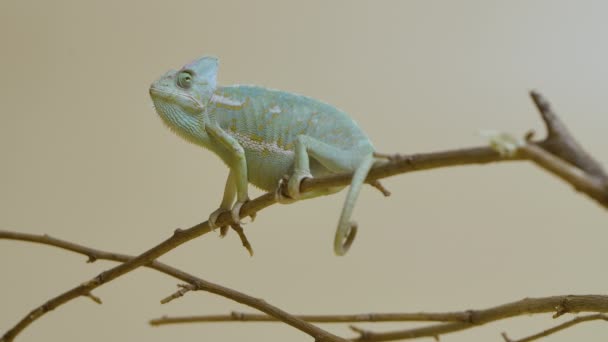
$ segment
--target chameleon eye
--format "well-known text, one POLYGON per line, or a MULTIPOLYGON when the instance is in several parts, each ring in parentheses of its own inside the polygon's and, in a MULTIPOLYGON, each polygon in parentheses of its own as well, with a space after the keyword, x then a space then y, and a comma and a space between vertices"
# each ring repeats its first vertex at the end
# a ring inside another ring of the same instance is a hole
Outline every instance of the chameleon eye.
POLYGON ((183 72, 180 72, 177 78, 177 85, 182 88, 185 89, 189 89, 192 85, 192 74, 186 71, 181 71, 183 72))

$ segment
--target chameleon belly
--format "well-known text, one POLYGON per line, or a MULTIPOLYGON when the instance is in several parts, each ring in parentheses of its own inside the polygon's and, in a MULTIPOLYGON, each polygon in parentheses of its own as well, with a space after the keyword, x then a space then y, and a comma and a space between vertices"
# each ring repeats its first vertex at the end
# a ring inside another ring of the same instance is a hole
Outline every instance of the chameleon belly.
MULTIPOLYGON (((275 189, 280 178, 293 172, 295 139, 300 135, 308 136, 344 150, 374 150, 367 137, 354 121, 343 112, 325 103, 305 96, 254 86, 232 86, 218 88, 210 102, 209 112, 212 112, 222 129, 239 141, 246 153, 249 182, 266 191, 271 191, 275 189)), ((328 169, 313 159, 310 162, 310 171, 314 177, 340 171, 328 169)))

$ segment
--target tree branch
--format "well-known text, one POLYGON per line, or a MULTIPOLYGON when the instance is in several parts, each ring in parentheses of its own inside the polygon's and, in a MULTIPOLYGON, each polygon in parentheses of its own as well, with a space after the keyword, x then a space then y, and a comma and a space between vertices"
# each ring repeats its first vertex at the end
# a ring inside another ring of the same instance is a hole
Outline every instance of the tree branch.
MULTIPOLYGON (((323 338, 323 330, 308 323, 316 322, 321 323, 384 322, 427 321, 450 322, 420 328, 384 333, 376 333, 352 327, 361 335, 356 341, 386 341, 401 339, 438 336, 444 334, 472 328, 491 322, 517 316, 553 312, 555 318, 567 313, 594 312, 598 314, 579 317, 542 332, 514 342, 530 341, 556 332, 582 322, 594 320, 607 320, 603 313, 608 312, 608 295, 575 295, 534 298, 529 298, 483 310, 469 310, 453 312, 417 313, 373 313, 349 315, 309 315, 293 316, 261 300, 222 286, 204 280, 158 261, 153 261, 145 266, 181 280, 190 284, 181 286, 185 292, 193 290, 203 290, 257 309, 267 314, 265 315, 234 312, 229 315, 178 317, 173 318, 165 317, 150 321, 150 325, 159 325, 179 323, 210 322, 234 322, 238 321, 263 322, 285 322, 316 338, 323 338)), ((25 241, 53 246, 84 255, 88 257, 87 263, 97 260, 107 260, 121 262, 132 260, 132 256, 95 249, 45 235, 38 235, 0 230, 0 239, 25 241)), ((338 341, 345 341, 339 337, 338 341)))
MULTIPOLYGON (((171 237, 141 254, 117 266, 102 272, 93 278, 55 297, 29 312, 12 328, 0 338, 0 342, 11 342, 16 336, 33 322, 57 307, 83 295, 90 293, 96 288, 121 276, 139 267, 144 266, 175 248, 195 238, 208 233, 210 229, 207 220, 185 230, 176 229, 171 237)), ((482 164, 501 161, 520 160, 515 158, 503 156, 488 147, 478 147, 440 152, 397 157, 393 160, 372 169, 368 177, 368 181, 379 179, 398 174, 435 168, 471 164, 482 164)), ((333 186, 345 186, 349 184, 351 175, 341 175, 304 180, 301 185, 301 191, 305 192, 333 186)), ((240 214, 242 218, 257 212, 275 203, 274 193, 267 193, 243 205, 240 214)), ((225 212, 218 217, 216 224, 223 227, 234 223, 229 213, 225 212)), ((337 340, 328 337, 327 339, 322 338, 318 339, 322 341, 337 340)))
POLYGON ((608 181, 608 176, 599 162, 594 159, 589 153, 587 153, 569 131, 566 126, 553 111, 549 102, 538 92, 532 91, 530 95, 539 112, 547 130, 547 134, 546 138, 538 143, 539 146, 584 171, 590 175, 600 178, 605 181, 608 181))
MULTIPOLYGON (((317 340, 346 342, 345 340, 336 336, 305 321, 297 318, 282 310, 262 300, 223 286, 209 282, 163 263, 157 261, 153 261, 144 265, 185 282, 199 290, 203 290, 232 300, 257 309, 308 334, 317 340)), ((53 246, 84 255, 88 257, 88 263, 97 260, 110 260, 124 263, 133 260, 132 256, 99 250, 51 237, 47 235, 38 235, 6 231, 0 230, 0 239, 19 240, 53 246)), ((0 338, 0 342, 12 341, 21 330, 12 329, 0 338)), ((40 316, 53 308, 45 304, 37 309, 42 312, 32 311, 40 316)), ((87 293, 83 293, 82 296, 97 298, 87 293)))
POLYGON ((542 168, 572 185, 574 189, 587 195, 606 208, 608 208, 608 189, 605 182, 601 178, 587 174, 580 169, 568 163, 543 149, 539 145, 531 144, 525 144, 519 148, 519 153, 535 163, 542 168))
POLYGON ((506 333, 502 333, 502 336, 505 342, 528 342, 536 340, 540 338, 548 336, 557 332, 571 327, 579 323, 597 320, 601 320, 608 321, 608 317, 604 314, 591 314, 593 315, 579 316, 573 319, 541 332, 521 339, 515 340, 509 339, 506 333))
MULTIPOLYGON (((53 298, 30 312, 0 338, 0 342, 10 342, 25 328, 48 312, 71 300, 84 295, 89 295, 94 289, 123 275, 139 267, 144 266, 182 244, 211 231, 206 221, 185 230, 177 229, 171 237, 136 257, 101 273, 95 277, 53 298)), ((531 93, 549 130, 547 138, 537 143, 530 142, 563 159, 582 170, 584 178, 598 177, 602 182, 589 181, 590 187, 576 187, 608 209, 608 188, 606 180, 608 178, 603 170, 574 140, 566 130, 557 129, 559 122, 544 99, 538 93, 531 93)), ((390 161, 372 168, 365 182, 369 183, 382 178, 408 172, 460 165, 481 164, 503 161, 520 160, 531 157, 522 152, 513 156, 504 156, 488 147, 477 147, 450 151, 404 156, 397 156, 390 161)), ((352 177, 351 173, 305 180, 301 183, 301 192, 305 192, 335 186, 345 186, 349 184, 352 177)), ((275 203, 274 194, 268 193, 243 205, 240 213, 241 217, 249 216, 275 203)), ((216 225, 223 226, 234 224, 228 212, 219 215, 216 225)), ((331 335, 318 337, 319 341, 337 341, 338 337, 331 335)), ((544 168, 553 173, 553 168, 544 168)), ((568 178, 561 177, 568 182, 568 178)))
MULTIPOLYGON (((460 312, 432 313, 418 312, 420 313, 371 313, 355 314, 333 315, 297 315, 296 317, 308 322, 315 323, 342 323, 365 322, 427 322, 431 321, 440 322, 469 322, 471 313, 468 311, 460 312)), ((174 324, 191 323, 226 322, 280 322, 276 318, 262 314, 246 313, 233 311, 228 315, 208 315, 190 316, 172 317, 164 316, 160 318, 150 320, 149 323, 154 326, 174 324)))
POLYGON ((456 322, 436 324, 418 328, 403 330, 384 332, 379 333, 356 328, 354 329, 360 336, 352 341, 378 342, 381 341, 391 341, 405 339, 411 339, 423 337, 434 337, 468 329, 495 321, 522 315, 545 313, 574 313, 583 312, 608 313, 608 296, 600 295, 569 295, 567 296, 558 296, 538 298, 529 298, 483 310, 477 310, 465 311, 470 313, 470 322, 456 322))
MULTIPOLYGON (((483 310, 468 310, 456 312, 414 313, 378 313, 343 315, 299 315, 295 317, 313 323, 391 322, 418 322, 422 321, 451 322, 457 322, 432 325, 425 327, 385 333, 376 333, 354 327, 350 327, 361 336, 354 341, 387 341, 428 337, 435 337, 449 333, 474 328, 484 324, 517 316, 553 312, 555 318, 567 313, 590 312, 608 312, 608 296, 598 295, 574 295, 537 298, 528 298, 518 301, 483 310)), ((279 322, 269 315, 233 312, 229 315, 213 315, 203 316, 163 317, 149 321, 152 326, 189 323, 230 322, 279 322)), ((504 332, 502 335, 506 342, 526 342, 535 340, 565 329, 580 323, 595 320, 608 320, 608 316, 602 313, 581 316, 541 332, 519 340, 510 340, 504 332)))

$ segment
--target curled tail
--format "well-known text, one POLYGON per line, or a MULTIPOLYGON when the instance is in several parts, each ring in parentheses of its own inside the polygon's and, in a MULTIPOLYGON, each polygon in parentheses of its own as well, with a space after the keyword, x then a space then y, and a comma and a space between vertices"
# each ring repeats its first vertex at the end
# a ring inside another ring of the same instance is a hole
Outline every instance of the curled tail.
POLYGON ((351 216, 359 193, 370 169, 376 160, 372 152, 365 157, 354 173, 348 193, 344 204, 335 235, 334 244, 334 251, 336 255, 343 256, 349 249, 356 235, 358 229, 356 224, 350 221, 351 216))

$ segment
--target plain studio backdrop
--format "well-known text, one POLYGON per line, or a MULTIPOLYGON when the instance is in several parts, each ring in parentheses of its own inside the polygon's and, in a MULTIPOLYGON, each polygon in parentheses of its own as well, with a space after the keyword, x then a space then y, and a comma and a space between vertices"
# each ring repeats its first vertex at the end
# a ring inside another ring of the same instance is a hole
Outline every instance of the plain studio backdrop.
MULTIPOLYGON (((545 94, 585 148, 607 165, 606 106, 608 7, 604 1, 160 1, 4 1, 0 2, 0 157, 0 229, 50 235, 102 249, 136 255, 168 237, 176 227, 186 228, 203 221, 219 204, 228 170, 215 155, 177 137, 165 127, 152 108, 148 93, 149 84, 170 68, 178 68, 201 55, 212 54, 220 58, 219 84, 255 84, 309 95, 344 109, 365 129, 379 151, 394 153, 427 152, 485 144, 478 131, 496 129, 520 135, 532 128, 544 135, 540 119, 526 92, 534 88, 545 94)), ((292 313, 318 314, 479 309, 531 296, 605 293, 608 279, 605 260, 608 231, 606 211, 559 180, 526 162, 442 169, 401 175, 383 181, 394 194, 388 199, 371 187, 364 188, 353 216, 361 230, 348 256, 340 258, 332 254, 332 238, 345 193, 265 210, 245 229, 256 253, 251 259, 233 233, 223 240, 211 233, 179 247, 160 259, 196 275, 261 298, 292 313)), ((164 315, 222 314, 235 310, 254 312, 228 300, 199 291, 163 306, 158 301, 176 290, 176 280, 154 271, 139 269, 94 291, 105 302, 101 306, 81 297, 41 318, 20 335, 17 341, 311 341, 310 337, 281 323, 228 323, 149 327, 146 320, 164 315)), ((85 257, 46 246, 0 240, 0 331, 5 331, 36 306, 116 264, 109 262, 85 263, 85 257)), ((571 318, 571 314, 555 320, 543 315, 513 319, 442 337, 447 341, 499 341, 502 330, 517 339, 571 318)), ((603 341, 608 334, 605 322, 585 323, 546 339, 552 341, 603 341)), ((409 324, 359 324, 378 331, 414 326, 409 324)), ((343 336, 354 336, 343 324, 324 327, 343 336)))

